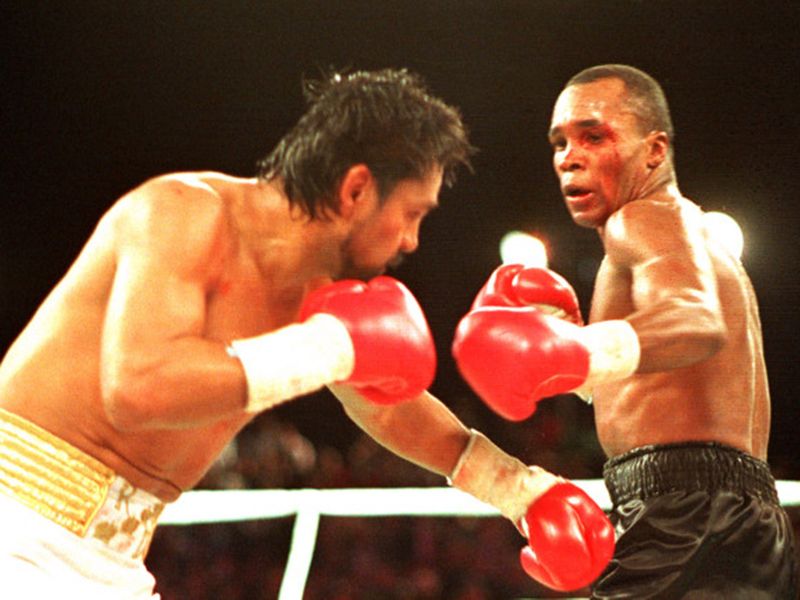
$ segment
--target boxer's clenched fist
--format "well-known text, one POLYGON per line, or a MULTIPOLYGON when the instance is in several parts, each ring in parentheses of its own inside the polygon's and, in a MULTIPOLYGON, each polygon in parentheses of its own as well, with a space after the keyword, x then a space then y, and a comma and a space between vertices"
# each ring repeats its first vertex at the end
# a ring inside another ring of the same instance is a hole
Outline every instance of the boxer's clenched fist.
POLYGON ((510 420, 522 420, 533 414, 540 399, 567 392, 584 390, 600 383, 629 376, 637 369, 640 351, 635 330, 625 321, 606 321, 584 327, 548 315, 533 307, 502 307, 488 306, 472 310, 459 322, 451 349, 460 372, 476 393, 497 413, 510 420))
POLYGON ((392 403, 417 396, 429 387, 435 375, 436 357, 433 339, 423 312, 413 295, 402 283, 388 276, 379 276, 367 283, 352 280, 342 281, 313 291, 306 300, 301 311, 301 320, 315 314, 328 314, 340 321, 346 328, 353 346, 354 362, 352 373, 343 381, 356 387, 367 398, 378 403, 392 403))
POLYGON ((583 324, 576 293, 567 280, 559 274, 546 268, 532 267, 526 268, 520 264, 505 264, 496 269, 476 296, 472 305, 471 310, 486 306, 499 306, 516 307, 529 306, 570 321, 578 325, 583 324))
POLYGON ((529 575, 544 585, 557 590, 574 590, 589 584, 597 578, 612 558, 615 545, 615 537, 612 524, 600 507, 581 489, 570 482, 536 466, 528 466, 503 451, 482 434, 473 430, 470 439, 450 477, 452 485, 495 507, 519 529, 529 542, 520 552, 521 565, 529 575))
POLYGON ((522 420, 534 414, 538 400, 577 388, 585 381, 589 373, 590 357, 588 349, 580 343, 568 328, 579 329, 573 325, 529 307, 521 308, 488 307, 470 311, 458 325, 452 348, 460 372, 476 393, 498 414, 510 420, 522 420))
POLYGON ((524 570, 534 579, 553 589, 563 591, 576 590, 592 583, 603 571, 613 556, 615 545, 614 529, 609 519, 599 507, 582 489, 567 481, 556 484, 530 505, 524 518, 523 529, 530 543, 520 551, 520 560, 524 570))
POLYGON ((433 382, 436 365, 436 355, 431 333, 421 308, 409 290, 400 282, 390 277, 380 276, 367 283, 355 280, 340 281, 310 292, 300 311, 301 322, 258 337, 232 341, 231 352, 242 362, 247 380, 248 396, 246 411, 256 412, 302 394, 311 392, 327 384, 341 382, 352 385, 371 401, 378 403, 395 403, 418 396, 433 382))

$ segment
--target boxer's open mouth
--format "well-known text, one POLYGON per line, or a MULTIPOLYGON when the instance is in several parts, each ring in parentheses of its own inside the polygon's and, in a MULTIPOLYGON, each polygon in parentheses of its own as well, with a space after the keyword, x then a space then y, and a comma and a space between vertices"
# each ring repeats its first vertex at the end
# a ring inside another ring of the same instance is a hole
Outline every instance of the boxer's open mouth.
POLYGON ((577 186, 573 185, 568 185, 563 188, 563 193, 566 198, 574 199, 578 200, 583 198, 587 196, 591 193, 591 190, 577 186))

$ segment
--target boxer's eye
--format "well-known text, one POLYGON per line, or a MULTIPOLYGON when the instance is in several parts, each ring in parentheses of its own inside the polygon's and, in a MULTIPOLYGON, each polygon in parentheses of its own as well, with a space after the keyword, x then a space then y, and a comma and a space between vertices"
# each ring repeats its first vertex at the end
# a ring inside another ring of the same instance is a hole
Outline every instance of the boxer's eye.
POLYGON ((584 139, 591 144, 597 144, 603 141, 605 136, 601 133, 593 132, 585 134, 584 139))

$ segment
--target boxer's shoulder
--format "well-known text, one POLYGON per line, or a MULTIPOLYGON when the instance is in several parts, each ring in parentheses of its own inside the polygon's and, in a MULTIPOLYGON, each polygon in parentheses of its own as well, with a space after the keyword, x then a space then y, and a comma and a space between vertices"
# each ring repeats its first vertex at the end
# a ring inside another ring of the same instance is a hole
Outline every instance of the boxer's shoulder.
POLYGON ((697 244, 703 242, 701 220, 694 218, 700 216, 699 212, 686 210, 684 204, 677 202, 645 199, 632 202, 620 208, 607 221, 602 236, 606 255, 611 262, 630 267, 664 256, 691 255, 697 244))
POLYGON ((113 228, 116 235, 122 238, 167 238, 174 245, 178 245, 182 240, 211 241, 224 234, 229 220, 229 201, 222 193, 196 174, 168 174, 148 180, 126 194, 111 208, 105 218, 113 228))

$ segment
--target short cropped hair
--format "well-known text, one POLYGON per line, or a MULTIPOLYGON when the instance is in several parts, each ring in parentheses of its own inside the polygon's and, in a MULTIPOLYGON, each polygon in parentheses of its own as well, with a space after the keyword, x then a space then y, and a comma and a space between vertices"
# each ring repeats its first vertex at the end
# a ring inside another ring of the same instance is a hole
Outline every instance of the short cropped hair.
POLYGON ((575 85, 589 83, 602 79, 615 78, 622 81, 630 95, 629 105, 638 118, 645 134, 651 131, 663 131, 668 135, 671 150, 674 137, 674 129, 667 100, 661 85, 652 77, 646 73, 634 67, 621 64, 605 64, 588 68, 576 74, 566 83, 565 88, 575 85))
POLYGON ((451 186, 455 180, 455 169, 462 164, 471 170, 470 157, 476 150, 470 143, 459 110, 430 95, 420 76, 405 69, 385 69, 376 71, 336 72, 316 80, 303 80, 303 90, 308 106, 304 115, 259 164, 258 177, 266 181, 280 178, 290 202, 303 208, 311 218, 322 217, 327 209, 337 211, 336 192, 340 181, 350 167, 356 164, 366 164, 376 179, 381 200, 385 198, 399 181, 411 178, 422 178, 436 166, 443 167, 445 185, 451 186))

